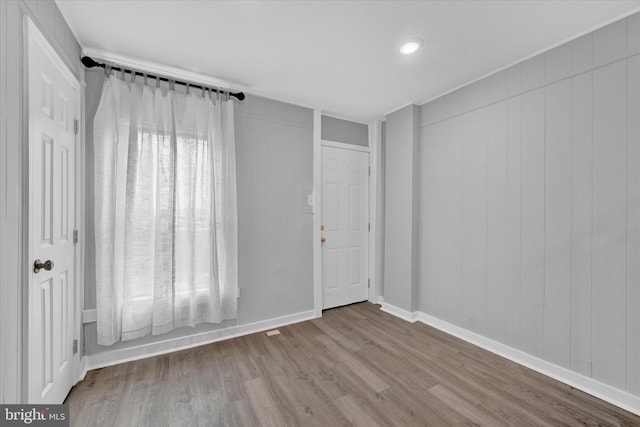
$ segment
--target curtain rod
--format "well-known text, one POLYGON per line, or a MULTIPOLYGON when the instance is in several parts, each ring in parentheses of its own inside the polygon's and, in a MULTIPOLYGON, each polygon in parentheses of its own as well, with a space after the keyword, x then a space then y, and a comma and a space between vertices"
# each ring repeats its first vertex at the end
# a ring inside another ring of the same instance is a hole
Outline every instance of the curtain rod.
MULTIPOLYGON (((164 77, 148 74, 133 70, 125 69, 115 66, 111 66, 111 69, 115 71, 123 71, 126 73, 135 74, 141 76, 146 76, 149 78, 167 82, 172 81, 175 83, 197 89, 209 89, 221 94, 222 90, 215 88, 210 88, 208 87, 181 81, 171 79, 164 77)), ((96 68, 94 67, 106 68, 106 64, 98 62, 92 58, 84 55, 81 59, 82 64, 87 68, 96 68)), ((245 99, 245 94, 242 92, 238 92, 234 93, 229 91, 229 95, 234 97, 241 101, 245 99)))

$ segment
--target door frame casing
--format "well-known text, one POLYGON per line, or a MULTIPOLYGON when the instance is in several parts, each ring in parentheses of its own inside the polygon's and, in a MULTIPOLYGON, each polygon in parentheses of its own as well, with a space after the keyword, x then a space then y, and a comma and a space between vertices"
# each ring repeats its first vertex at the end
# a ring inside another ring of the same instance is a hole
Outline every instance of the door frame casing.
POLYGON ((73 339, 78 341, 78 350, 72 357, 73 384, 77 382, 81 374, 81 322, 83 290, 84 258, 84 179, 85 175, 84 148, 84 114, 83 110, 84 84, 76 77, 44 34, 29 15, 24 16, 23 97, 24 137, 26 148, 26 154, 23 158, 24 177, 26 181, 23 210, 23 228, 22 233, 25 244, 21 256, 21 266, 24 272, 22 279, 23 292, 21 305, 23 314, 22 343, 23 366, 22 371, 22 401, 26 403, 29 397, 29 379, 30 353, 29 345, 30 315, 30 285, 32 281, 31 262, 31 233, 30 226, 32 222, 31 199, 31 151, 33 142, 31 128, 29 75, 31 65, 29 61, 31 43, 37 43, 54 64, 56 68, 72 86, 75 90, 73 119, 78 121, 78 130, 74 137, 75 151, 74 167, 75 171, 74 230, 78 230, 79 238, 74 247, 74 273, 73 339))
POLYGON ((368 237, 369 254, 368 271, 369 284, 368 301, 378 304, 380 297, 380 276, 378 272, 380 245, 378 233, 380 213, 380 198, 378 197, 379 181, 381 139, 381 121, 375 121, 368 124, 368 147, 360 146, 333 141, 321 140, 322 114, 321 109, 314 109, 313 114, 313 229, 312 237, 313 241, 313 272, 314 294, 314 311, 317 318, 322 317, 322 298, 323 293, 322 274, 322 251, 320 241, 321 237, 322 211, 322 153, 321 149, 323 145, 359 151, 368 152, 370 172, 369 181, 369 220, 371 227, 368 237))
POLYGON ((369 193, 369 214, 371 226, 371 231, 369 235, 369 274, 370 280, 369 297, 369 301, 378 305, 381 301, 381 293, 382 239, 381 227, 382 211, 381 183, 382 177, 381 170, 382 152, 381 154, 382 142, 382 121, 374 121, 368 125, 369 142, 370 154, 369 159, 371 171, 370 176, 369 193))

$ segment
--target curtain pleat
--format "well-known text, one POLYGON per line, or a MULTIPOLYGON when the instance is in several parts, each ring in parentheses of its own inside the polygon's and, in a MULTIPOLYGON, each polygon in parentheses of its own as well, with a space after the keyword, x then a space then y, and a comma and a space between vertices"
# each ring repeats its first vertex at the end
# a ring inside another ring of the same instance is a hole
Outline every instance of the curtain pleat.
POLYGON ((237 308, 237 213, 233 103, 208 96, 178 94, 173 89, 164 94, 160 88, 136 85, 110 75, 105 81, 102 96, 94 121, 96 272, 98 345, 110 345, 120 340, 132 340, 151 334, 163 334, 175 328, 236 318, 237 308))

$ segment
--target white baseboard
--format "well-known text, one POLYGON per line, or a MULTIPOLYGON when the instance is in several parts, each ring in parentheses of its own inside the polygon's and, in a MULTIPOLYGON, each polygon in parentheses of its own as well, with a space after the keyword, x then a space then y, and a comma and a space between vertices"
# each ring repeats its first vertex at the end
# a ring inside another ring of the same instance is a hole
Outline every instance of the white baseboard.
POLYGON ((390 304, 383 302, 382 301, 380 310, 386 312, 402 319, 409 322, 413 323, 416 321, 415 312, 411 312, 390 304))
POLYGON ((85 356, 80 359, 79 364, 79 368, 77 372, 79 372, 79 375, 77 380, 76 383, 81 381, 85 379, 86 374, 89 370, 87 366, 88 358, 89 357, 85 356))
POLYGON ((251 334, 316 318, 314 309, 276 318, 243 325, 232 326, 227 328, 180 337, 119 349, 84 356, 80 361, 81 367, 78 381, 83 380, 87 372, 91 370, 165 354, 237 337, 251 334))
POLYGON ((435 317, 422 312, 410 312, 384 303, 381 310, 410 322, 419 321, 512 361, 585 392, 630 412, 640 416, 640 397, 559 366, 517 349, 470 331, 435 317))

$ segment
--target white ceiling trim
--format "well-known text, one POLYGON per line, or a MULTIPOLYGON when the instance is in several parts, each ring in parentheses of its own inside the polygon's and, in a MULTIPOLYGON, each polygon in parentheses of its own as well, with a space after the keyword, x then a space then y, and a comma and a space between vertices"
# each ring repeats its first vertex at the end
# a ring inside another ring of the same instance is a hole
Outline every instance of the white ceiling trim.
MULTIPOLYGON (((116 66, 119 65, 126 69, 131 69, 173 79, 214 87, 224 88, 233 91, 241 91, 245 93, 270 99, 276 101, 298 106, 312 110, 316 108, 315 106, 305 105, 288 100, 275 97, 271 95, 252 90, 240 84, 212 77, 204 74, 192 72, 181 68, 164 65, 149 61, 133 59, 133 58, 98 49, 86 47, 82 47, 83 54, 97 60, 108 63, 112 63, 116 66)), ((322 111, 322 115, 367 125, 370 123, 357 118, 334 113, 322 111)))
MULTIPOLYGON (((408 102, 403 104, 393 109, 388 112, 384 113, 385 118, 389 115, 406 107, 412 105, 422 105, 420 104, 419 104, 414 101, 410 101, 408 102)), ((468 84, 466 84, 462 86, 466 86, 468 84)))
MULTIPOLYGON (((637 7, 618 16, 599 24, 584 31, 582 31, 559 42, 555 43, 532 54, 525 57, 468 82, 426 100, 417 105, 421 106, 436 100, 465 87, 499 73, 509 68, 524 62, 539 55, 543 54, 563 45, 607 26, 608 25, 626 18, 640 11, 640 7, 637 7)), ((411 104, 406 104, 391 111, 393 112, 411 104)))
POLYGON ((280 97, 274 95, 251 89, 243 89, 244 95, 252 95, 283 103, 313 110, 319 110, 322 116, 325 116, 367 125, 377 120, 384 120, 384 116, 375 118, 370 121, 364 120, 360 117, 351 116, 333 112, 329 110, 323 110, 315 106, 293 101, 292 100, 280 97))
POLYGON ((91 48, 82 48, 83 55, 108 63, 112 63, 116 66, 121 66, 127 69, 131 69, 173 79, 214 87, 226 89, 233 91, 245 91, 246 88, 236 83, 193 72, 180 68, 165 65, 143 60, 139 60, 105 51, 91 48))

